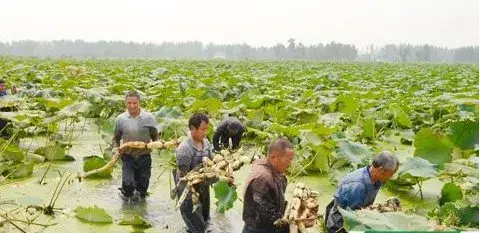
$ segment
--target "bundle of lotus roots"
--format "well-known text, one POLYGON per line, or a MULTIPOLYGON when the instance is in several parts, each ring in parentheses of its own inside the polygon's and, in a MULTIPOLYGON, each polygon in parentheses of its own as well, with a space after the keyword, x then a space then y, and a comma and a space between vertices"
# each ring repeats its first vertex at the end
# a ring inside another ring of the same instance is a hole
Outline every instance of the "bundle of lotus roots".
POLYGON ((366 208, 370 210, 375 210, 382 213, 385 212, 394 212, 401 211, 401 207, 400 200, 396 197, 391 197, 386 200, 385 204, 379 204, 381 203, 371 205, 366 208))
POLYGON ((131 148, 146 149, 144 148, 153 149, 163 149, 174 148, 179 144, 179 140, 170 140, 172 141, 164 142, 160 141, 156 141, 148 143, 137 141, 126 142, 121 145, 117 151, 112 157, 112 158, 107 164, 100 168, 89 171, 82 174, 77 174, 77 178, 81 179, 93 174, 100 173, 104 171, 113 167, 116 162, 121 155, 120 152, 125 149, 127 148, 131 148))
POLYGON ((228 181, 232 186, 234 181, 233 172, 238 170, 245 164, 249 164, 252 159, 244 155, 240 156, 243 152, 239 149, 236 153, 231 153, 227 150, 222 150, 219 154, 215 154, 211 159, 204 157, 202 166, 197 167, 189 172, 184 177, 180 178, 180 182, 186 182, 185 188, 177 203, 177 209, 185 199, 189 191, 192 196, 192 201, 193 205, 199 204, 199 193, 195 189, 194 185, 206 182, 211 184, 216 182, 219 180, 228 181))
POLYGON ((293 193, 293 197, 289 200, 283 218, 276 221, 273 225, 279 226, 289 224, 290 229, 289 233, 306 232, 306 229, 315 225, 317 219, 317 215, 319 207, 316 197, 317 197, 318 193, 309 189, 302 183, 298 183, 295 188, 293 193))

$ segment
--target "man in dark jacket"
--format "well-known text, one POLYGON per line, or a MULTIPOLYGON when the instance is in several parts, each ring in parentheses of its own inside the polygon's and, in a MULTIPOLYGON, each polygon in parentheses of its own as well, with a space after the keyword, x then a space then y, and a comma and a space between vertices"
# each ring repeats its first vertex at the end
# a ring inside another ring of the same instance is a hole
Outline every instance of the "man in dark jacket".
MULTIPOLYGON (((12 122, 8 119, 4 118, 0 118, 0 137, 9 140, 13 133, 13 129, 12 122)), ((9 92, 7 88, 5 86, 5 82, 4 80, 0 80, 0 98, 4 98, 8 96, 9 94, 16 94, 16 88, 14 87, 11 88, 10 93, 9 92)), ((0 106, 0 112, 10 112, 17 111, 17 107, 15 106, 0 106)))
POLYGON ((244 131, 244 127, 238 119, 234 117, 226 117, 218 126, 213 137, 213 142, 214 150, 217 151, 221 150, 222 144, 224 148, 229 148, 229 139, 232 138, 232 149, 237 149, 241 140, 242 135, 244 131))
POLYGON ((245 223, 242 233, 285 233, 289 231, 288 226, 284 226, 276 228, 273 223, 278 219, 282 218, 284 214, 286 206, 285 197, 285 192, 287 184, 287 180, 284 174, 292 161, 295 154, 291 143, 286 138, 279 138, 272 142, 269 147, 269 153, 268 157, 257 160, 253 165, 251 173, 247 182, 244 198, 243 219, 245 223))

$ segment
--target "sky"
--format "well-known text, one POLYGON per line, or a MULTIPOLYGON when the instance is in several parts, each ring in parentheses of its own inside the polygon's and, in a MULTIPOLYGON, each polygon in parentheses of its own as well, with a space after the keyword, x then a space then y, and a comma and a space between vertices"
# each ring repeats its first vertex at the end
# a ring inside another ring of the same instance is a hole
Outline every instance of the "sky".
POLYGON ((255 46, 272 46, 279 42, 286 44, 288 39, 292 38, 306 45, 321 43, 337 42, 356 45, 360 49, 369 45, 381 46, 390 43, 430 44, 445 47, 457 47, 467 45, 478 45, 479 37, 479 0, 333 0, 329 1, 317 0, 186 0, 137 0, 133 1, 115 0, 0 0, 0 42, 29 39, 41 41, 65 39, 73 40, 78 39, 89 41, 107 40, 160 43, 165 42, 197 41, 220 44, 245 43, 255 46))

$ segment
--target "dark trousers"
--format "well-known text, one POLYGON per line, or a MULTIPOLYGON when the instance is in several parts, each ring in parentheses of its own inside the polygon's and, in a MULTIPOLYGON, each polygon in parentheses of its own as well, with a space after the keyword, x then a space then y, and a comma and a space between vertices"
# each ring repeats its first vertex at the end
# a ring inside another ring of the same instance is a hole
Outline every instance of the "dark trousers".
POLYGON ((328 233, 335 233, 346 232, 346 231, 343 227, 343 217, 337 207, 337 204, 335 199, 334 199, 327 205, 325 213, 325 227, 328 233))
POLYGON ((225 148, 229 148, 229 143, 230 137, 228 137, 222 136, 221 141, 224 149, 225 148))
MULTIPOLYGON (((194 208, 192 201, 191 194, 190 191, 182 204, 181 203, 180 210, 183 219, 186 224, 187 228, 187 232, 192 233, 204 233, 207 227, 208 222, 210 219, 210 194, 208 185, 202 185, 195 190, 200 194, 199 199, 200 203, 198 207, 193 212, 194 208)), ((181 193, 179 191, 178 196, 180 197, 181 193)))
POLYGON ((0 120, 0 137, 1 137, 7 140, 10 139, 11 135, 12 135, 13 127, 10 123, 9 125, 10 121, 9 120, 1 119, 0 120))
POLYGON ((122 194, 127 197, 131 197, 136 189, 139 192, 141 197, 145 197, 149 186, 149 181, 151 174, 151 154, 145 154, 137 156, 126 155, 122 155, 121 158, 123 163, 122 168, 122 194))
POLYGON ((265 228, 260 229, 249 227, 245 225, 244 224, 244 229, 243 227, 242 233, 288 233, 289 231, 289 227, 287 226, 279 228, 274 228, 273 226, 265 228))

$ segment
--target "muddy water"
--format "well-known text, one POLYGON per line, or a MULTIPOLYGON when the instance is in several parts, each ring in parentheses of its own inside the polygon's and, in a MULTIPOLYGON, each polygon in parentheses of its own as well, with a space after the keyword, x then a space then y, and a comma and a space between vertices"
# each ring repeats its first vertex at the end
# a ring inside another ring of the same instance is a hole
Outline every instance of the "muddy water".
MULTIPOLYGON (((27 232, 69 232, 73 233, 106 232, 185 232, 183 221, 178 210, 175 210, 175 201, 170 198, 171 173, 167 171, 162 174, 164 170, 162 166, 168 159, 171 152, 153 153, 152 177, 149 190, 150 194, 145 202, 131 203, 125 203, 119 195, 118 189, 121 184, 121 168, 117 167, 114 171, 111 179, 84 180, 83 182, 75 182, 65 187, 54 207, 64 208, 55 214, 55 219, 43 216, 38 219, 43 223, 57 222, 57 225, 46 228, 30 226, 27 232), (73 210, 79 206, 92 206, 94 205, 103 208, 114 218, 114 224, 93 224, 81 221, 75 217, 73 210), (140 214, 154 226, 148 229, 136 229, 130 226, 117 225, 119 220, 133 213, 140 214)), ((73 146, 69 153, 76 161, 55 163, 47 174, 46 185, 37 184, 47 167, 47 163, 36 165, 33 176, 26 180, 0 186, 0 200, 15 200, 24 205, 34 204, 39 205, 47 205, 59 179, 55 169, 76 173, 82 171, 83 161, 83 156, 100 155, 99 145, 104 143, 97 132, 97 128, 93 121, 87 121, 86 127, 84 131, 80 129, 83 124, 79 124, 74 137, 73 146)), ((213 232, 241 232, 243 225, 242 216, 242 203, 237 200, 233 208, 224 214, 217 213, 213 189, 211 193, 212 206, 211 211, 213 232)), ((382 202, 390 196, 400 196, 406 208, 424 207, 433 205, 435 199, 439 194, 442 184, 434 179, 425 183, 424 194, 426 201, 420 201, 413 191, 402 195, 391 193, 387 189, 382 189, 376 200, 382 202)), ((335 186, 328 181, 327 175, 313 175, 304 177, 298 177, 295 181, 301 181, 313 189, 319 191, 320 212, 323 213, 325 207, 330 201, 335 190, 335 186)), ((245 179, 248 175, 251 166, 245 166, 236 173, 239 196, 243 193, 245 179)), ((22 141, 21 146, 33 149, 45 143, 45 139, 36 138, 22 141)), ((6 224, 0 232, 18 232, 6 224)), ((287 196, 291 195, 294 186, 290 184, 287 189, 287 196)), ((311 228, 310 232, 319 232, 319 228, 311 228)), ((340 173, 345 174, 346 170, 340 173)))

